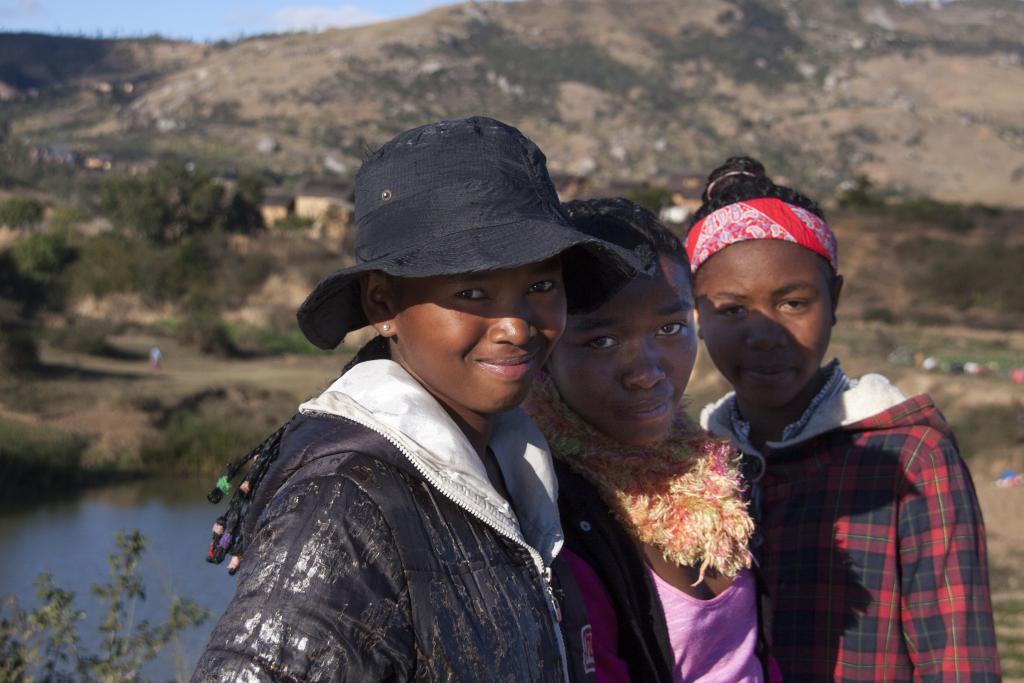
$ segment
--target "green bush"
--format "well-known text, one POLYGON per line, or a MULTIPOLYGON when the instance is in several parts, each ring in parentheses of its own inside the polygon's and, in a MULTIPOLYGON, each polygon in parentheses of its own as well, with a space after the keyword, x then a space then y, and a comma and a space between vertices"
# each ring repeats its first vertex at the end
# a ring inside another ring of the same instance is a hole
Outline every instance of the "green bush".
POLYGON ((1019 277, 1020 265, 1024 260, 1024 247, 1008 247, 1001 244, 962 245, 929 239, 908 241, 899 249, 907 264, 908 281, 918 298, 930 303, 953 306, 962 310, 974 308, 1003 313, 1024 314, 1024 278, 1019 277))
POLYGON ((35 233, 16 241, 11 248, 11 255, 19 271, 23 274, 45 284, 51 284, 59 278, 68 264, 75 258, 75 252, 70 246, 67 239, 63 234, 53 233, 35 233))
POLYGON ((11 375, 20 375, 30 373, 38 367, 39 359, 38 344, 34 335, 30 330, 17 328, 10 325, 0 325, 0 372, 11 375))
POLYGON ((644 186, 631 191, 628 198, 634 202, 648 209, 656 215, 666 206, 671 203, 671 193, 667 188, 655 186, 644 186))
POLYGON ((223 230, 245 232, 259 227, 258 199, 263 191, 258 179, 245 176, 239 180, 238 189, 232 197, 228 197, 225 187, 206 173, 171 157, 160 161, 152 172, 143 177, 113 176, 104 183, 99 205, 115 226, 142 236, 157 244, 169 244, 190 236, 223 230))
POLYGON ((232 254, 225 254, 218 258, 218 264, 215 270, 216 276, 208 289, 209 295, 215 297, 225 309, 241 306, 253 292, 261 287, 273 270, 275 263, 273 256, 263 253, 256 253, 243 256, 232 254))
POLYGON ((884 307, 872 307, 864 311, 863 320, 869 321, 880 322, 886 324, 894 324, 898 321, 898 317, 891 309, 884 307))
POLYGON ((66 489, 79 483, 82 475, 81 458, 89 442, 85 438, 51 430, 43 427, 0 419, 0 492, 6 498, 20 495, 29 490, 33 496, 66 489))
POLYGON ((952 422, 960 448, 961 455, 966 459, 976 454, 998 449, 1007 452, 1018 450, 1024 441, 1024 406, 1017 404, 998 404, 978 406, 952 422))
POLYGON ((72 227, 86 219, 86 214, 78 208, 71 205, 65 204, 56 207, 51 211, 50 222, 54 230, 60 233, 67 233, 72 227))
POLYGON ((117 331, 115 326, 103 320, 74 319, 70 324, 50 334, 50 340, 53 345, 65 350, 93 355, 104 355, 109 353, 111 349, 108 338, 117 331))
POLYGON ((135 612, 138 604, 146 599, 146 588, 138 570, 146 545, 146 538, 136 529, 130 533, 116 532, 117 553, 109 556, 110 578, 108 583, 92 584, 92 591, 107 608, 100 625, 97 651, 91 652, 85 647, 79 629, 87 615, 74 606, 75 594, 57 587, 49 573, 40 573, 35 582, 39 607, 31 612, 22 609, 14 596, 7 596, 0 610, 0 681, 141 681, 139 674, 141 667, 175 639, 181 631, 201 625, 211 616, 209 611, 186 599, 174 598, 168 610, 166 623, 154 626, 145 621, 135 622, 135 612))
POLYGON ((879 210, 885 206, 883 198, 876 192, 874 184, 866 175, 859 175, 853 182, 851 186, 843 190, 838 197, 838 204, 840 208, 865 209, 879 210))
POLYGON ((136 290, 151 301, 177 301, 191 292, 206 290, 219 262, 219 256, 210 247, 210 241, 199 237, 192 237, 175 244, 156 248, 140 249, 137 262, 136 283, 136 290))
POLYGON ((166 228, 172 223, 173 215, 171 208, 162 196, 158 187, 142 178, 126 177, 112 177, 104 183, 100 198, 100 208, 115 226, 149 238, 155 241, 164 241, 166 228))
POLYGON ((192 314, 184 320, 183 324, 179 328, 178 339, 184 343, 191 346, 204 354, 225 358, 236 357, 242 354, 235 345, 226 325, 218 316, 210 314, 192 314))
POLYGON ((44 213, 44 207, 39 201, 29 198, 15 197, 0 201, 0 225, 5 225, 9 227, 27 227, 37 224, 42 220, 44 213))
POLYGON ((245 325, 228 325, 227 330, 234 345, 243 353, 262 356, 269 355, 291 354, 314 355, 321 354, 324 352, 307 340, 299 329, 290 329, 286 331, 277 331, 273 329, 256 327, 245 325))
MULTIPOLYGON (((975 227, 975 220, 972 214, 972 208, 959 204, 942 202, 928 198, 910 198, 886 206, 886 213, 901 221, 916 221, 942 228, 953 232, 962 233, 968 232, 975 227)), ((985 210, 980 207, 976 210, 985 210)))
POLYGON ((141 263, 145 260, 145 256, 151 249, 144 245, 118 234, 104 234, 82 242, 78 248, 78 256, 75 262, 70 266, 68 274, 68 285, 72 296, 79 297, 86 295, 100 297, 119 292, 129 292, 136 289, 137 274, 141 269, 141 263))
POLYGON ((210 237, 190 237, 175 244, 159 245, 133 240, 121 235, 105 234, 83 242, 78 251, 78 258, 68 271, 69 286, 74 296, 89 294, 100 297, 117 292, 136 292, 150 302, 178 301, 192 291, 207 289, 224 253, 223 241, 210 237))
POLYGON ((313 225, 313 221, 307 218, 301 217, 294 213, 290 213, 286 217, 275 222, 273 226, 274 230, 289 231, 299 231, 307 229, 313 225))
POLYGON ((202 411, 185 408, 173 412, 162 424, 159 434, 145 442, 139 452, 143 464, 155 470, 183 473, 212 473, 220 470, 225 462, 232 459, 261 441, 265 434, 263 429, 245 416, 234 413, 227 407, 222 406, 217 409, 202 411))

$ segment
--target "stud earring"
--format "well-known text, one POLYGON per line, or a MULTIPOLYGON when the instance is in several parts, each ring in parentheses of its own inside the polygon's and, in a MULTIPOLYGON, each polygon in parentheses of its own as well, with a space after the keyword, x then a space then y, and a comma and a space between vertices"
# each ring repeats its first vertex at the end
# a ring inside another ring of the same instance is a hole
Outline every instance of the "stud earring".
POLYGON ((382 324, 382 332, 386 332, 390 331, 390 327, 391 327, 389 323, 386 323, 382 324))

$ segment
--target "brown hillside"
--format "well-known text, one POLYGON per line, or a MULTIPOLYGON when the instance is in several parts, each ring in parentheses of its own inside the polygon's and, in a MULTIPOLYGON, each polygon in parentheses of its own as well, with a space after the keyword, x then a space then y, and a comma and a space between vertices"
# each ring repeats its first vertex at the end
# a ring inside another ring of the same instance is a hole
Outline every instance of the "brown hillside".
POLYGON ((38 36, 0 35, 0 89, 11 98, 15 132, 36 143, 62 138, 84 147, 117 151, 175 149, 221 161, 270 167, 291 174, 355 168, 367 150, 403 128, 438 118, 486 112, 517 124, 540 142, 557 171, 594 175, 599 181, 660 179, 692 170, 706 171, 727 154, 742 151, 763 156, 770 167, 820 194, 831 194, 841 182, 865 174, 884 187, 943 199, 1024 206, 1024 133, 1019 112, 1024 110, 1024 4, 1016 0, 906 4, 890 0, 822 4, 805 0, 527 0, 523 2, 454 5, 413 18, 352 29, 254 38, 218 47, 156 41, 76 41, 71 59, 54 60, 38 36), (96 96, 96 81, 131 72, 134 88, 115 97, 96 96), (274 139, 278 151, 261 155, 256 148, 265 137, 274 139))

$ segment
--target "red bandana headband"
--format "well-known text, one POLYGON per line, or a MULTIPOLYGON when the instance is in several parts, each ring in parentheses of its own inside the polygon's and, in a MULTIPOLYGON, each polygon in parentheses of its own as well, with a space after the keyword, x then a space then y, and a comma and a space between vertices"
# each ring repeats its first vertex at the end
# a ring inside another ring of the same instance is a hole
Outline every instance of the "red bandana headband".
POLYGON ((824 257, 831 265, 834 272, 838 270, 837 244, 835 236, 824 220, 807 210, 774 198, 760 198, 730 204, 711 213, 698 222, 689 232, 685 245, 692 272, 696 272, 705 261, 720 250, 738 242, 755 239, 777 239, 798 244, 824 257))

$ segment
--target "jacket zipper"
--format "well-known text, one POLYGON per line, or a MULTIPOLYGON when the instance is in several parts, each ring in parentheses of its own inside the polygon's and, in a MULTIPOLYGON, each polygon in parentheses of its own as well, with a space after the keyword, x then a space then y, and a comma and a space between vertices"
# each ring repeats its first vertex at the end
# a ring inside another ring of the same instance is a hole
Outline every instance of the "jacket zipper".
POLYGON ((557 602, 551 582, 551 569, 545 565, 538 551, 524 541, 520 540, 500 529, 479 513, 464 504, 453 494, 442 488, 431 474, 401 445, 388 434, 373 426, 365 424, 350 417, 318 411, 309 411, 305 414, 313 414, 323 417, 346 420, 366 428, 381 436, 397 449, 413 466, 422 477, 436 490, 461 509, 474 517, 503 537, 524 548, 530 554, 539 577, 543 583, 549 615, 553 623, 561 662, 564 683, 570 683, 566 649, 561 629, 561 610, 557 602))

